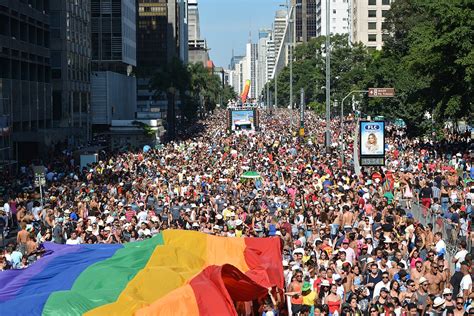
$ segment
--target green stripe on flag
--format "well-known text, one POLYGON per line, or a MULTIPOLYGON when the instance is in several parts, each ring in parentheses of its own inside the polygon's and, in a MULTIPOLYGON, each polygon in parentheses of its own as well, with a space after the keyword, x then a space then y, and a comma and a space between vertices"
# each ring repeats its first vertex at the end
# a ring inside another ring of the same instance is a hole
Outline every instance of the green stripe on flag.
POLYGON ((60 316, 73 315, 80 315, 99 306, 115 302, 125 287, 147 263, 157 245, 164 245, 164 241, 161 233, 154 237, 143 241, 124 244, 124 248, 118 250, 111 258, 97 263, 91 266, 81 273, 74 283, 71 290, 67 291, 60 291, 52 293, 48 299, 43 309, 43 315, 56 315, 60 316))

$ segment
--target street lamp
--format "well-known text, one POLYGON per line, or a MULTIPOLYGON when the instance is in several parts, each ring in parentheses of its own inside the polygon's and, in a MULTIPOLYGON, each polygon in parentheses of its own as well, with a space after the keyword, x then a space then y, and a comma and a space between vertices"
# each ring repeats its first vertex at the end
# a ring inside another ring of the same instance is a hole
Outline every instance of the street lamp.
MULTIPOLYGON (((360 167, 358 161, 358 153, 357 148, 358 136, 357 125, 359 124, 356 124, 356 133, 355 131, 354 136, 355 134, 353 147, 354 149, 353 155, 354 163, 354 168, 357 175, 361 174, 360 173, 360 167)), ((344 105, 344 101, 350 96, 355 93, 368 93, 368 90, 354 90, 350 92, 342 99, 341 105, 340 124, 341 134, 342 136, 343 130, 343 125, 344 105)), ((342 163, 344 163, 344 147, 342 143, 341 145, 341 155, 342 163)), ((353 103, 353 111, 355 112, 356 110, 353 103)))
POLYGON ((330 150, 331 142, 330 119, 330 78, 330 0, 326 0, 326 42, 325 46, 326 56, 326 151, 329 152, 330 150))

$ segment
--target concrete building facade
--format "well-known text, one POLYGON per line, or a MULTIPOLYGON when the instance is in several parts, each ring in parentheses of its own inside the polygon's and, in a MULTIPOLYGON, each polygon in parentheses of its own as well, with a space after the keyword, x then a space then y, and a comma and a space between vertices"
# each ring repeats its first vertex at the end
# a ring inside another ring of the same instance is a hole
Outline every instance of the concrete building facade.
POLYGON ((50 38, 50 19, 48 2, 39 0, 32 3, 25 0, 0 0, 0 167, 14 160, 22 160, 37 156, 55 141, 51 137, 55 135, 51 131, 53 116, 51 97, 51 79, 50 38))
POLYGON ((136 53, 136 0, 91 0, 92 66, 91 82, 92 84, 91 99, 92 124, 95 131, 107 129, 111 124, 112 120, 125 119, 134 119, 136 110, 136 79, 131 75, 137 64, 136 53))
POLYGON ((51 61, 53 92, 53 119, 55 126, 62 128, 63 132, 68 135, 68 144, 75 144, 85 141, 90 135, 90 95, 91 87, 90 83, 91 67, 91 7, 90 0, 50 0, 51 36, 51 61))
POLYGON ((379 50, 383 47, 383 42, 386 36, 384 23, 386 15, 390 7, 393 0, 352 0, 351 12, 352 18, 352 24, 351 41, 354 43, 362 43, 371 50, 379 50))
MULTIPOLYGON (((351 14, 350 7, 350 0, 331 0, 330 3, 330 34, 350 34, 350 18, 351 14)), ((326 10, 327 0, 317 0, 321 9, 316 11, 320 14, 320 19, 318 19, 318 28, 320 31, 317 36, 326 36, 326 10)))

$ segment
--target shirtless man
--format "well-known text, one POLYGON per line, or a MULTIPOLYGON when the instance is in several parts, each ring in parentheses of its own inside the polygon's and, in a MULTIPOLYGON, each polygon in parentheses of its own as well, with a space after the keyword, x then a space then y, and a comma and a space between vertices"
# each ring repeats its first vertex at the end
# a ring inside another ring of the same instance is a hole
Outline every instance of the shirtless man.
POLYGON ((419 280, 424 274, 424 271, 422 262, 418 261, 416 264, 414 269, 411 269, 411 274, 410 272, 411 278, 411 279, 415 280, 419 280))
POLYGON ((431 271, 425 275, 425 277, 429 282, 428 292, 431 294, 437 295, 441 293, 441 288, 443 281, 443 276, 439 273, 438 268, 438 264, 436 263, 432 263, 431 267, 431 271))
POLYGON ((342 219, 342 227, 351 226, 351 228, 354 222, 354 215, 353 213, 349 211, 349 207, 348 205, 344 205, 342 208, 343 212, 342 219))
POLYGON ((22 253, 25 254, 26 252, 26 242, 27 244, 29 234, 26 229, 26 223, 22 222, 20 224, 21 229, 17 234, 17 243, 19 246, 22 253))

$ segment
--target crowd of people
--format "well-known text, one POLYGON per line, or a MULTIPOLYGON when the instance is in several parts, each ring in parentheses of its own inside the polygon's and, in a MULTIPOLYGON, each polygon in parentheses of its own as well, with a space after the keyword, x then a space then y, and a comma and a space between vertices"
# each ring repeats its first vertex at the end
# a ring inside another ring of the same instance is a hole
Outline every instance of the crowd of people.
POLYGON ((269 237, 281 239, 283 263, 284 273, 285 289, 270 288, 268 297, 252 302, 235 302, 238 315, 465 315, 474 313, 472 230, 474 179, 473 159, 467 150, 468 135, 449 135, 450 140, 437 143, 408 137, 405 129, 390 125, 386 128, 386 166, 365 168, 360 175, 354 173, 351 138, 357 122, 349 117, 342 132, 337 128, 339 122, 333 121, 333 152, 327 152, 324 145, 325 122, 308 112, 306 116, 306 135, 301 139, 291 125, 291 113, 285 109, 261 114, 260 129, 257 133, 230 133, 226 131, 225 112, 220 111, 202 121, 202 128, 195 135, 167 143, 159 149, 120 153, 102 153, 99 163, 80 169, 69 152, 45 167, 46 186, 42 198, 34 187, 32 169, 24 166, 17 177, 9 183, 0 206, 0 228, 4 227, 5 235, 19 227, 16 240, 7 244, 0 256, 0 270, 26 268, 44 255, 42 243, 48 241, 64 244, 126 243, 146 239, 166 229, 187 229, 228 237, 269 237), (419 207, 424 214, 449 223, 449 230, 439 230, 436 224, 422 225, 415 214, 419 207), (261 176, 254 179, 244 179, 240 176, 251 170, 261 176), (343 160, 338 148, 344 140, 346 144, 343 160))

